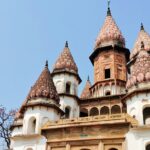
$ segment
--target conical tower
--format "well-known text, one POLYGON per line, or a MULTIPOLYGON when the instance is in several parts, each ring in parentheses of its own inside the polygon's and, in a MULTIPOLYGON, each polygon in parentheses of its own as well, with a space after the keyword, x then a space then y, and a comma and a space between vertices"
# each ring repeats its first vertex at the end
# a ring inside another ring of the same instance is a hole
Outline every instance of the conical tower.
POLYGON ((125 40, 121 32, 112 16, 111 12, 110 7, 108 7, 107 14, 104 23, 96 40, 94 51, 90 57, 91 62, 94 66, 94 84, 91 88, 91 92, 93 97, 96 97, 108 95, 116 95, 120 94, 125 93, 125 87, 127 78, 127 74, 126 63, 128 62, 130 53, 128 49, 125 48, 125 40))
POLYGON ((143 25, 141 25, 141 28, 136 41, 134 45, 134 47, 131 54, 131 58, 128 64, 129 69, 130 71, 130 75, 128 79, 126 87, 127 87, 128 93, 124 100, 125 100, 127 106, 127 110, 128 114, 129 114, 138 120, 140 126, 141 125, 149 125, 150 123, 150 106, 149 108, 150 102, 150 56, 150 37, 148 33, 145 30, 143 25))
POLYGON ((65 114, 65 116, 63 117, 69 118, 78 117, 79 115, 78 95, 78 85, 80 84, 81 80, 78 73, 78 69, 76 64, 70 51, 68 44, 68 42, 66 42, 63 50, 59 57, 56 61, 52 74, 53 80, 57 89, 58 95, 59 93, 61 109, 64 110, 65 114))
POLYGON ((90 98, 91 94, 90 93, 91 83, 89 77, 88 78, 86 82, 85 86, 81 94, 80 98, 82 99, 86 99, 90 98))
MULTIPOLYGON (((49 120, 51 121, 55 121, 61 118, 60 117, 62 114, 63 116, 63 111, 58 107, 60 107, 59 102, 60 101, 58 93, 57 94, 56 88, 53 82, 50 72, 48 68, 48 63, 46 60, 46 64, 44 69, 40 75, 38 79, 33 86, 32 86, 26 99, 22 105, 16 116, 15 121, 18 121, 19 119, 24 120, 25 124, 19 125, 22 126, 22 132, 25 134, 39 134, 39 130, 38 129, 43 125, 41 124, 47 123, 45 122, 49 120), (34 123, 34 127, 33 125, 34 123)), ((16 127, 14 123, 13 128, 15 128, 16 127)))
POLYGON ((28 149, 33 148, 31 149, 36 149, 39 144, 39 140, 41 145, 39 149, 46 149, 46 139, 45 137, 41 135, 41 130, 42 126, 46 124, 48 121, 53 122, 54 122, 60 119, 60 117, 65 113, 58 107, 60 107, 59 102, 60 100, 54 84, 49 70, 48 67, 48 63, 46 60, 46 64, 44 69, 36 82, 32 87, 26 99, 20 109, 16 115, 15 120, 12 126, 11 125, 12 133, 11 137, 12 137, 11 143, 11 147, 18 149, 19 146, 19 149, 28 149), (27 144, 30 143, 30 145, 27 144))
POLYGON ((141 24, 140 32, 139 33, 133 48, 131 53, 130 58, 132 58, 138 54, 138 53, 141 49, 141 42, 145 43, 144 44, 144 49, 148 51, 150 48, 150 37, 149 32, 148 34, 144 28, 144 26, 145 25, 141 24))

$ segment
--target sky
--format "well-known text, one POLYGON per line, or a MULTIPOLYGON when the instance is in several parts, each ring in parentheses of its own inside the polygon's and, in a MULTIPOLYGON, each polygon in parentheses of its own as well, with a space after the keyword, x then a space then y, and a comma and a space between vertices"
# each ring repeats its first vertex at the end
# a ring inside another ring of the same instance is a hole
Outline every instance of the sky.
MULTIPOLYGON (((49 61, 49 68, 51 71, 56 60, 63 49, 66 39, 69 43, 69 46, 79 70, 79 74, 82 80, 81 84, 79 87, 79 95, 85 84, 88 74, 90 78, 93 83, 93 67, 89 59, 90 54, 93 53, 94 43, 97 36, 106 16, 107 8, 107 0, 0 0, 0 104, 4 106, 8 109, 19 108, 29 92, 30 88, 36 81, 44 67, 46 59, 49 61)), ((150 2, 149 0, 111 0, 111 9, 113 17, 116 21, 126 40, 126 48, 132 49, 134 43, 139 32, 141 21, 144 25, 146 30, 150 33, 150 14, 149 10, 150 2)))

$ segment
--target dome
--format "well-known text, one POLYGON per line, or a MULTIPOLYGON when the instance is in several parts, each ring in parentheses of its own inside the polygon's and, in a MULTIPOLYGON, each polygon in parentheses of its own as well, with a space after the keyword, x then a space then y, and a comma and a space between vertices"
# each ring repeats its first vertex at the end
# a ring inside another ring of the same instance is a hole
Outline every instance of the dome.
POLYGON ((95 47, 95 49, 99 47, 100 47, 116 44, 120 46, 126 47, 125 46, 125 40, 121 32, 112 16, 110 10, 110 8, 108 8, 108 10, 106 18, 104 23, 100 31, 96 40, 95 47))
POLYGON ((139 33, 136 41, 133 48, 131 53, 130 58, 133 58, 141 49, 141 42, 145 43, 144 44, 144 48, 145 47, 144 49, 147 51, 150 50, 150 36, 145 30, 143 24, 141 24, 141 29, 139 33))
POLYGON ((64 70, 72 72, 77 74, 78 73, 78 69, 76 64, 74 60, 72 55, 68 46, 68 42, 66 42, 66 44, 62 52, 56 62, 54 66, 54 68, 53 72, 64 70))

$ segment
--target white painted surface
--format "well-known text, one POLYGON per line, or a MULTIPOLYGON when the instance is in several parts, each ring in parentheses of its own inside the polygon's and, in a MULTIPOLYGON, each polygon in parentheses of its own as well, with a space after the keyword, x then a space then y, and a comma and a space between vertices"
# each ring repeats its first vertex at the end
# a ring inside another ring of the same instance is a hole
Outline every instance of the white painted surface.
MULTIPOLYGON (((19 128, 18 127, 14 128, 12 133, 12 137, 19 135, 20 137, 21 138, 16 138, 16 140, 12 140, 11 142, 11 146, 13 149, 14 150, 26 150, 27 148, 31 148, 34 150, 38 150, 45 149, 46 144, 46 140, 44 137, 36 138, 32 135, 37 134, 41 135, 41 128, 48 120, 52 121, 56 121, 60 119, 60 113, 57 112, 57 110, 51 107, 46 107, 40 106, 42 107, 36 106, 32 108, 29 108, 25 111, 23 121, 23 127, 19 128), (30 123, 31 120, 34 120, 31 118, 35 118, 36 120, 35 127, 35 131, 33 134, 32 130, 32 126, 30 123), (24 137, 28 135, 30 136, 28 137, 24 137)), ((40 102, 40 99, 39 100, 40 102)))
POLYGON ((78 94, 78 82, 77 78, 73 75, 66 74, 62 73, 63 74, 58 74, 54 75, 53 80, 56 87, 57 91, 59 94, 62 93, 66 93, 66 83, 70 82, 71 84, 71 90, 70 94, 75 95, 77 96, 78 94))
MULTIPOLYGON (((54 75, 53 80, 56 87, 57 91, 60 95, 62 93, 66 94, 66 84, 69 83, 70 83, 71 87, 70 90, 70 94, 74 96, 77 96, 78 94, 78 82, 77 78, 73 75, 66 74, 62 73, 63 74, 58 74, 54 75)), ((69 118, 72 118, 79 117, 79 106, 77 100, 77 98, 75 97, 69 96, 70 95, 66 96, 60 96, 60 107, 65 113, 65 108, 68 107, 70 108, 70 113, 69 118)))
POLYGON ((126 136, 126 141, 127 145, 126 146, 126 150, 146 150, 147 143, 148 145, 150 142, 150 125, 149 128, 145 129, 141 129, 133 130, 131 129, 126 136))
POLYGON ((143 125, 144 124, 143 119, 143 109, 146 107, 150 107, 150 93, 138 93, 138 94, 131 97, 126 100, 127 108, 127 113, 131 115, 132 116, 134 115, 137 120, 138 120, 139 124, 139 125, 143 125))

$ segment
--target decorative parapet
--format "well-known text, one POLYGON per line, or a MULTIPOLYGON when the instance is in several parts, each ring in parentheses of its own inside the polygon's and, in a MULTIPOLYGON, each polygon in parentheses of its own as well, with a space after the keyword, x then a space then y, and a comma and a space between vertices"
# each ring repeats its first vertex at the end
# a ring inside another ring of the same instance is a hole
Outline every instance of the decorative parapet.
POLYGON ((83 125, 100 124, 108 124, 115 123, 113 124, 118 123, 130 123, 133 127, 138 125, 138 124, 137 120, 131 117, 130 115, 126 114, 122 113, 124 114, 105 115, 93 116, 86 117, 82 117, 70 119, 61 119, 57 121, 53 122, 49 121, 42 127, 42 129, 46 129, 55 128, 59 127, 59 128, 63 127, 67 127, 75 125, 83 125))

